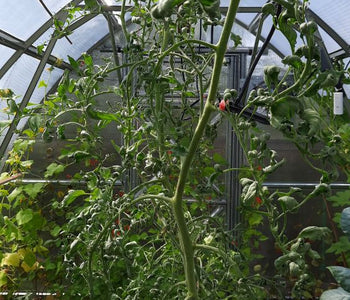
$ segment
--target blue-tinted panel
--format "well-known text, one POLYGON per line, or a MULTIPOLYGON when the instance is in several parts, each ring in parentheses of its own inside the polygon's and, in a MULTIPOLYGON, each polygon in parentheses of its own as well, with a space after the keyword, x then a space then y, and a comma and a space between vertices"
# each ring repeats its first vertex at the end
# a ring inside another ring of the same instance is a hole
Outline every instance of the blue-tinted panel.
POLYGON ((249 26, 249 25, 254 19, 257 15, 256 13, 237 13, 236 17, 236 21, 237 20, 241 22, 247 26, 249 26))
MULTIPOLYGON (((239 6, 244 7, 258 7, 264 5, 266 2, 266 0, 241 0, 239 4, 239 6)), ((221 0, 220 3, 221 7, 228 7, 230 0, 221 0)))
POLYGON ((54 55, 67 61, 67 55, 68 55, 76 59, 80 57, 82 53, 88 51, 91 47, 108 34, 108 26, 106 21, 104 17, 100 15, 96 17, 74 31, 68 38, 72 41, 72 45, 65 38, 61 38, 57 43, 52 53, 54 55))
POLYGON ((12 55, 15 51, 13 49, 6 47, 2 45, 0 45, 0 69, 12 55))
POLYGON ((0 29, 5 31, 23 40, 25 40, 32 34, 46 21, 50 18, 49 14, 43 8, 38 0, 0 0, 0 29))
POLYGON ((37 68, 39 62, 38 60, 26 55, 22 55, 14 65, 10 69, 4 76, 0 81, 0 87, 1 89, 5 88, 9 88, 13 90, 15 94, 21 97, 17 100, 20 101, 25 93, 30 82, 37 68))
POLYGON ((317 1, 313 0, 315 1, 310 1, 310 9, 313 11, 321 18, 339 35, 348 43, 350 43, 350 33, 349 29, 350 21, 349 17, 350 15, 350 2, 347 0, 341 0, 333 1, 327 0, 317 1))
POLYGON ((54 14, 56 13, 71 1, 67 0, 58 0, 60 1, 54 0, 45 0, 44 2, 45 4, 52 14, 54 14))
POLYGON ((340 50, 341 48, 338 43, 335 42, 321 27, 319 27, 319 31, 321 35, 323 41, 327 49, 327 52, 330 53, 340 50))

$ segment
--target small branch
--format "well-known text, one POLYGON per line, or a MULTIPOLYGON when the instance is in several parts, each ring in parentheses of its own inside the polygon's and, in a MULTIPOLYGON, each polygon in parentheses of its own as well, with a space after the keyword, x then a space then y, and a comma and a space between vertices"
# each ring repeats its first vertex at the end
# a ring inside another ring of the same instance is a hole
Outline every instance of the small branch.
POLYGON ((22 176, 24 174, 20 173, 17 173, 19 174, 12 175, 11 177, 1 180, 0 181, 0 185, 2 185, 12 181, 22 176))

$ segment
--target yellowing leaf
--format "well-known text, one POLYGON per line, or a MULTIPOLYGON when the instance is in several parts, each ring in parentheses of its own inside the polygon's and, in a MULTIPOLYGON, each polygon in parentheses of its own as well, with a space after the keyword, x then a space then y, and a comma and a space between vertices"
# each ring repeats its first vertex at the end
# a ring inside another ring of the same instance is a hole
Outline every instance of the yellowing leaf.
POLYGON ((7 253, 3 259, 1 263, 1 266, 5 266, 3 265, 18 267, 20 263, 20 255, 17 253, 7 253))
POLYGON ((5 285, 7 284, 7 276, 5 271, 3 270, 1 270, 0 273, 0 288, 5 285))
POLYGON ((30 267, 24 260, 21 265, 22 269, 27 273, 30 273, 28 272, 33 271, 37 269, 39 265, 39 264, 40 263, 36 262, 30 267))

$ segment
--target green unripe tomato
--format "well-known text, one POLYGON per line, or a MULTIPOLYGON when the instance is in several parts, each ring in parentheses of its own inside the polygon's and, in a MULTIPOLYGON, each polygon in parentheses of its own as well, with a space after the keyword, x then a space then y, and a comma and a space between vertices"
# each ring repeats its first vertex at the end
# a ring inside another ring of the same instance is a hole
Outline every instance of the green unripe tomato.
POLYGON ((238 95, 238 91, 235 89, 230 89, 231 96, 234 98, 236 98, 238 95))

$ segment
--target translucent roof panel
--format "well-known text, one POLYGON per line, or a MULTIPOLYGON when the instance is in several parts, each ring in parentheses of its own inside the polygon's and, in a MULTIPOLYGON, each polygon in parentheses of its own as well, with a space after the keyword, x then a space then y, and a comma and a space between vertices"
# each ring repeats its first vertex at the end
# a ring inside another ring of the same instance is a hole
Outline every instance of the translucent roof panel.
MULTIPOLYGON (((46 21, 50 19, 50 15, 45 10, 38 0, 10 0, 0 0, 0 28, 5 31, 23 40, 25 40, 34 32, 46 21)), ((57 1, 58 3, 61 1, 57 1)))
POLYGON ((44 2, 46 6, 52 14, 54 14, 56 13, 71 1, 67 0, 45 0, 42 2, 44 2))
POLYGON ((15 51, 14 50, 4 46, 0 45, 0 54, 1 52, 0 59, 0 68, 2 67, 15 51))
POLYGON ((35 89, 31 98, 31 103, 33 103, 38 104, 45 96, 56 83, 60 78, 63 74, 63 70, 57 68, 53 68, 49 65, 47 64, 35 89), (43 86, 39 87, 40 82, 44 82, 48 86, 43 86))
POLYGON ((237 13, 236 18, 236 20, 242 22, 247 25, 251 23, 253 21, 257 14, 255 13, 237 13))
POLYGON ((320 27, 319 26, 319 31, 321 35, 323 41, 326 47, 328 53, 332 53, 341 49, 340 45, 336 42, 335 42, 333 38, 328 34, 320 27))
MULTIPOLYGON (((259 7, 265 4, 266 2, 266 0, 241 0, 239 4, 240 7, 259 7)), ((220 3, 221 7, 228 7, 228 6, 230 2, 229 0, 221 0, 220 3)))
POLYGON ((24 95, 31 80, 40 61, 27 55, 22 55, 7 73, 0 80, 0 88, 8 88, 14 91, 15 95, 22 96, 24 95))
POLYGON ((67 55, 68 55, 76 59, 81 56, 82 53, 88 50, 100 40, 108 34, 108 24, 103 16, 99 15, 75 30, 72 34, 68 36, 70 41, 72 41, 71 45, 68 40, 62 37, 57 43, 52 53, 55 56, 67 60, 67 55))
POLYGON ((350 8, 350 4, 348 0, 341 0, 333 1, 327 0, 317 1, 313 0, 315 1, 310 1, 310 9, 314 12, 326 23, 343 39, 349 44, 350 42, 350 33, 348 23, 349 25, 350 8))

